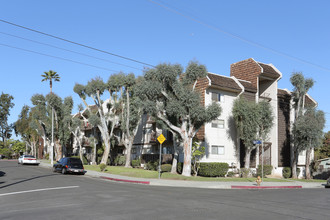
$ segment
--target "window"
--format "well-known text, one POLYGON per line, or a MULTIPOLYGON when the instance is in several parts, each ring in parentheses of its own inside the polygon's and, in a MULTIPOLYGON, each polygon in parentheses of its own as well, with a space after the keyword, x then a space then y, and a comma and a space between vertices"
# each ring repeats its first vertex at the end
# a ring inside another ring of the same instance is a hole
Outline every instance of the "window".
POLYGON ((218 119, 213 121, 212 120, 211 127, 214 128, 218 128, 223 129, 224 127, 224 120, 218 119))
POLYGON ((214 92, 212 92, 212 102, 224 102, 224 95, 220 93, 214 92))
POLYGON ((137 152, 137 149, 135 147, 131 149, 131 153, 134 154, 138 153, 137 152))
POLYGON ((224 146, 212 145, 211 148, 211 154, 218 155, 224 155, 224 146))

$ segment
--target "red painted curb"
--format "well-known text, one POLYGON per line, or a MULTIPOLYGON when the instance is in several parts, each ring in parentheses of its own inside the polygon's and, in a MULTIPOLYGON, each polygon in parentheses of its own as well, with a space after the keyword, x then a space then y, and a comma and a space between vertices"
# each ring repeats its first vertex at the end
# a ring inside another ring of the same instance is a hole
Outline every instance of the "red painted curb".
POLYGON ((289 189, 298 188, 302 188, 302 186, 231 186, 232 189, 268 189, 272 188, 276 189, 291 188, 289 189))
POLYGON ((148 184, 149 186, 150 182, 148 181, 141 181, 129 180, 121 179, 113 178, 102 176, 99 178, 115 181, 126 182, 131 183, 146 184, 148 184))

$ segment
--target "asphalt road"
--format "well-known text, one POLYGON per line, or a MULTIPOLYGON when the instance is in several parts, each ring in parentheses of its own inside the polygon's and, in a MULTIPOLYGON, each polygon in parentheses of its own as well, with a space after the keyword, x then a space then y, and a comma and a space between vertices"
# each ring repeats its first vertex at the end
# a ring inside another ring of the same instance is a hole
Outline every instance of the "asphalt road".
POLYGON ((263 190, 205 189, 162 187, 115 182, 76 175, 64 175, 53 173, 48 169, 36 166, 23 166, 14 161, 0 161, 0 220, 10 219, 35 220, 57 219, 77 219, 81 220, 88 219, 94 220, 99 219, 115 220, 120 219, 178 219, 182 220, 207 219, 251 219, 255 220, 290 219, 315 219, 330 220, 330 189, 273 189, 263 190))

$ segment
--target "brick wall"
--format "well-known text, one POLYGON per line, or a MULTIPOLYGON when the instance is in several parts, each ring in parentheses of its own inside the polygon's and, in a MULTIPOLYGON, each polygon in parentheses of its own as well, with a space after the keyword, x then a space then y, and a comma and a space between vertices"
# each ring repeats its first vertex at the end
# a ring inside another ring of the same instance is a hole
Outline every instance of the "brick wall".
MULTIPOLYGON (((205 93, 206 89, 209 85, 209 82, 207 78, 205 77, 206 78, 199 79, 196 85, 195 90, 200 93, 201 101, 201 103, 204 107, 205 105, 205 93)), ((203 125, 198 131, 196 135, 197 138, 201 141, 203 141, 205 137, 205 126, 203 125)))
POLYGON ((258 82, 257 80, 258 76, 261 72, 261 68, 252 58, 248 58, 250 59, 245 60, 232 64, 231 65, 230 75, 243 80, 250 81, 255 88, 257 88, 258 82))
POLYGON ((254 93, 248 92, 244 92, 242 95, 246 100, 252 102, 256 102, 256 94, 254 93))
POLYGON ((290 165, 290 98, 292 98, 288 95, 281 94, 283 95, 278 95, 278 166, 281 167, 289 167, 290 165))

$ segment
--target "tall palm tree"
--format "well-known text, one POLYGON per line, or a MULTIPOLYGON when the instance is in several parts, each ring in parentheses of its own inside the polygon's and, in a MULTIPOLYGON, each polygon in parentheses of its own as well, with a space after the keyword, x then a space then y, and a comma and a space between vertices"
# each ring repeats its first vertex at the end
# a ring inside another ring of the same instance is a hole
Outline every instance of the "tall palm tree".
POLYGON ((43 76, 42 74, 41 76, 43 77, 42 82, 45 81, 49 80, 50 82, 50 93, 52 93, 52 84, 53 80, 56 81, 60 81, 60 77, 58 73, 54 71, 50 70, 48 72, 44 72, 43 76))

